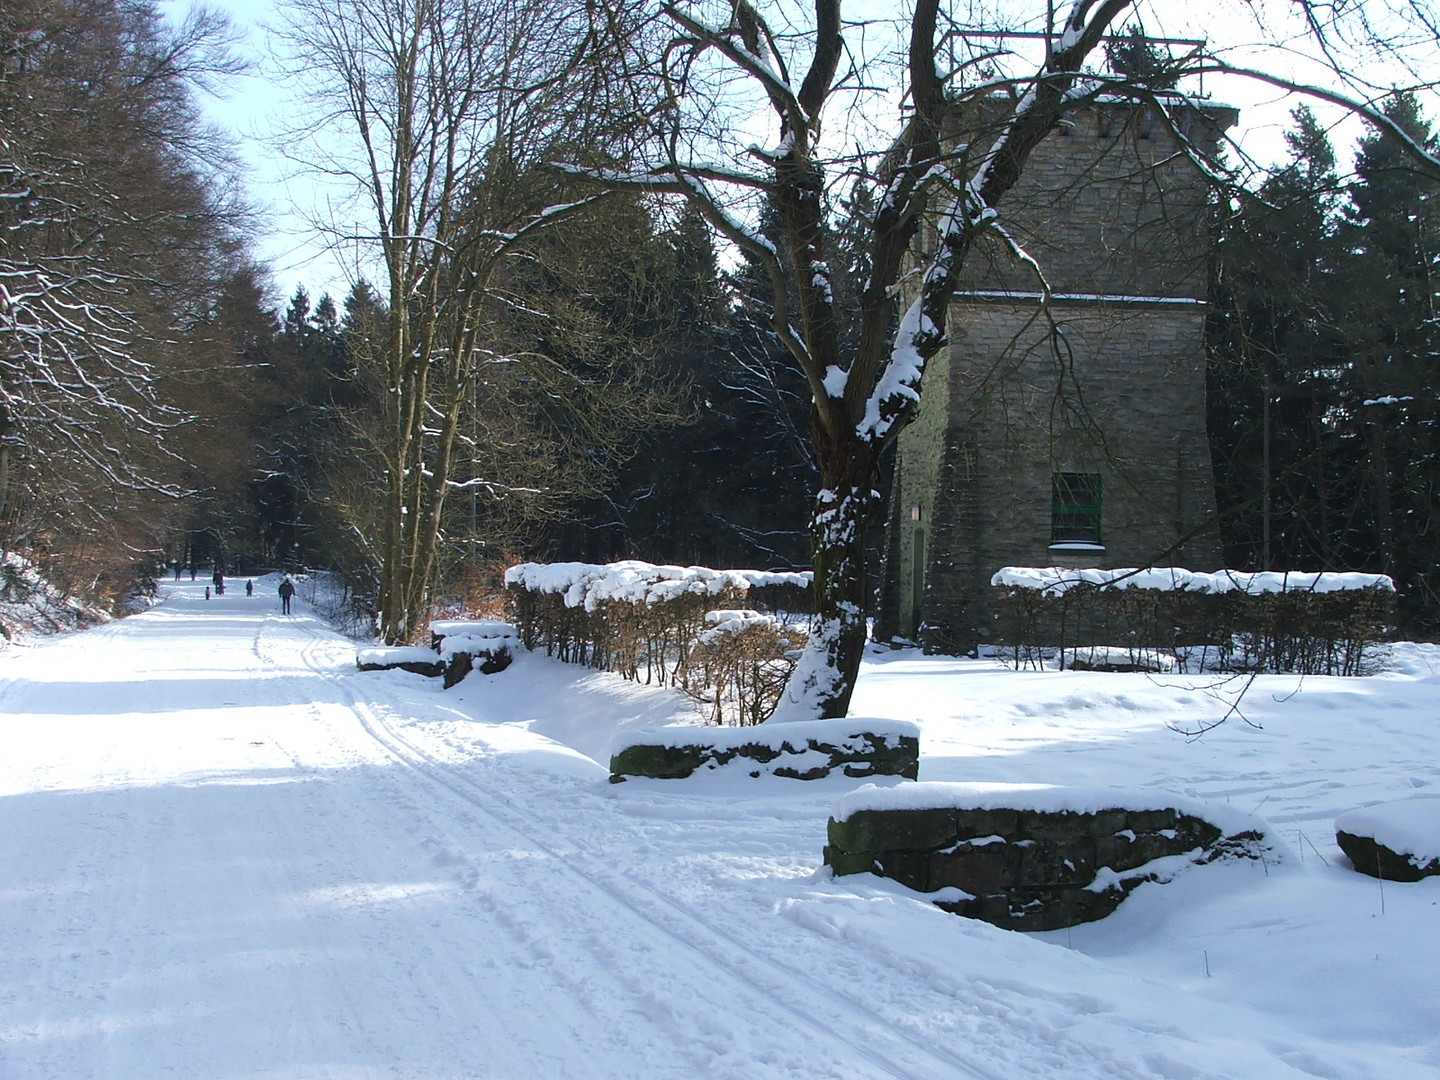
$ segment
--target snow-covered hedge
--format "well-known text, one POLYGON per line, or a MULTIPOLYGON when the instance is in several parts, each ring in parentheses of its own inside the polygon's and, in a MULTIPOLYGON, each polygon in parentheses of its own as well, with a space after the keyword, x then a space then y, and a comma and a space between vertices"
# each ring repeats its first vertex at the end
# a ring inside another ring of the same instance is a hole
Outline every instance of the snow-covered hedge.
POLYGON ((1037 665, 1052 652, 1062 660, 1100 648, 1130 652, 1138 669, 1142 658, 1159 649, 1176 656, 1186 670, 1241 670, 1353 675, 1363 671, 1367 653, 1392 633, 1395 590, 1389 576, 1352 573, 1247 573, 1231 570, 1202 573, 1179 568, 1096 569, 1005 567, 991 579, 998 593, 995 640, 1012 651, 1017 665, 1037 665))
POLYGON ((521 564, 506 570, 505 582, 513 603, 516 624, 525 645, 561 659, 619 673, 628 679, 682 687, 707 709, 716 723, 755 723, 767 716, 793 666, 793 653, 806 634, 778 615, 809 611, 811 574, 656 565, 632 560, 603 565, 579 563, 521 564))
POLYGON ((529 593, 559 595, 565 606, 593 612, 608 601, 653 605, 689 597, 715 598, 731 594, 744 595, 755 589, 788 589, 802 592, 811 588, 811 573, 746 570, 718 570, 694 566, 687 567, 652 564, 631 559, 609 564, 565 563, 525 563, 508 568, 504 575, 507 588, 520 589, 529 593))
POLYGON ((1077 588, 1087 587, 1101 590, 1134 589, 1163 592, 1182 591, 1215 595, 1237 593, 1253 596, 1280 593, 1331 593, 1371 589, 1394 593, 1393 579, 1385 575, 1356 573, 1244 572, 1227 569, 1213 572, 1197 572, 1174 567, 1106 569, 1012 567, 1001 568, 990 580, 993 586, 1017 589, 1032 589, 1058 596, 1077 588))
POLYGON ((683 689, 706 711, 714 724, 755 725, 764 722, 778 706, 807 635, 803 629, 789 625, 779 617, 747 609, 730 609, 705 612, 705 628, 692 647, 680 676, 683 689))

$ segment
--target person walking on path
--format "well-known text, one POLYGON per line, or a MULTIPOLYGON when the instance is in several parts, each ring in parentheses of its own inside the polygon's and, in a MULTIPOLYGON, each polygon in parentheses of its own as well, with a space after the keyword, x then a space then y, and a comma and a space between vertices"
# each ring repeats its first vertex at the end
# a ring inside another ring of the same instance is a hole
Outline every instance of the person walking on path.
POLYGON ((282 581, 278 589, 282 604, 282 613, 287 615, 291 614, 291 600, 295 593, 295 587, 288 575, 282 581))
POLYGON ((246 593, 247 597, 253 596, 254 587, 253 586, 253 581, 247 579, 246 584, 246 593))

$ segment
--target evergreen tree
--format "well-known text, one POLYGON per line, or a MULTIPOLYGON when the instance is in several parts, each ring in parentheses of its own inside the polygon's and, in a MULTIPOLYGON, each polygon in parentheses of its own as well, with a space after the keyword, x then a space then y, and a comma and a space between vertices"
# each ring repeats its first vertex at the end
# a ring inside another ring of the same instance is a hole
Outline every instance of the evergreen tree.
POLYGON ((1176 86, 1181 69, 1169 51, 1148 38, 1141 26, 1132 23, 1122 35, 1106 42, 1103 48, 1107 63, 1112 72, 1152 91, 1171 90, 1176 86))
POLYGON ((319 560, 322 551, 306 540, 314 535, 307 511, 319 482, 319 458, 329 433, 334 386, 346 363, 334 302, 326 295, 314 309, 302 285, 294 292, 281 320, 260 385, 256 389, 260 399, 251 432, 257 458, 252 484, 258 559, 262 564, 289 567, 319 560))
POLYGON ((1228 565, 1260 568, 1320 568, 1334 560, 1338 542, 1330 515, 1341 472, 1336 433, 1318 421, 1335 401, 1334 376, 1342 346, 1332 307, 1331 276, 1337 258, 1336 217, 1341 197, 1332 147, 1314 115, 1303 107, 1294 113, 1295 128, 1286 135, 1292 158, 1243 199, 1220 239, 1216 313, 1210 328, 1214 361, 1210 371, 1209 422, 1228 565))
MULTIPOLYGON (((771 327, 771 284, 768 274, 747 258, 729 275, 720 274, 711 228, 688 204, 662 238, 670 245, 675 269, 666 302, 676 316, 662 352, 663 364, 688 380, 692 410, 690 423, 654 432, 604 497, 585 505, 582 518, 563 531, 555 546, 566 557, 603 561, 625 556, 719 566, 807 567, 810 559, 805 506, 818 479, 810 444, 811 394, 771 327)), ((873 190, 861 176, 840 206, 832 233, 834 280, 840 334, 850 341, 859 335, 858 290, 868 273, 863 238, 874 212, 873 190)), ((778 217, 769 207, 762 225, 773 242, 778 236, 778 217)))
MULTIPOLYGON (((1440 198, 1440 182, 1418 172, 1394 135, 1374 127, 1361 142, 1339 239, 1346 257, 1334 276, 1340 327, 1348 351, 1339 381, 1338 424, 1343 423, 1356 444, 1364 447, 1363 494, 1353 512, 1359 523, 1355 542, 1371 552, 1368 568, 1394 575, 1401 589, 1402 609, 1415 624, 1431 630, 1440 625, 1440 492, 1436 485, 1440 475, 1440 349, 1440 198)), ((1386 102, 1384 115, 1420 145, 1434 151, 1438 142, 1412 95, 1399 95, 1386 102)))
MULTIPOLYGON (((1310 112, 1299 109, 1290 135, 1291 159, 1243 203, 1223 238, 1212 329, 1211 430, 1227 558, 1233 565, 1296 570, 1360 570, 1389 573, 1397 579, 1404 633, 1433 634, 1440 613, 1440 537, 1436 401, 1440 390, 1440 324, 1436 318, 1440 226, 1434 219, 1436 182, 1417 171, 1395 137, 1377 126, 1359 145, 1353 182, 1341 186, 1328 137, 1310 112)), ((1401 94, 1385 104, 1384 115, 1423 147, 1435 142, 1413 99, 1401 94)))

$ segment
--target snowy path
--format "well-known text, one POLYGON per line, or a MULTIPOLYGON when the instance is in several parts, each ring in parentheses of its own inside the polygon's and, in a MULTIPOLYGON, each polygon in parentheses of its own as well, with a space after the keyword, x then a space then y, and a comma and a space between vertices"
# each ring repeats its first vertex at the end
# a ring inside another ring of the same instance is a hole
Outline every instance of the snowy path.
POLYGON ((757 957, 753 946, 681 900, 616 871, 597 847, 593 814, 614 817, 614 803, 562 774, 532 787, 498 762, 447 763, 408 726, 413 702, 355 677, 352 646, 307 617, 285 620, 242 596, 205 601, 191 589, 155 612, 35 650, 0 667, 0 733, 5 745, 0 823, 9 855, 0 889, 0 1073, 7 1077, 146 1076, 756 1076, 975 1076, 956 1055, 896 1033, 869 1009, 838 1003, 825 976, 757 957), (595 805, 556 806, 557 786, 595 805))
MULTIPOLYGON (((0 1079, 486 1077, 985 1078, 1004 1080, 1435 1077, 1435 1069, 1372 1047, 1333 1046, 1264 1017, 1143 981, 1055 944, 956 919, 870 878, 833 881, 817 871, 829 805, 854 782, 610 786, 596 761, 619 710, 637 722, 663 720, 675 699, 534 658, 450 692, 405 673, 358 675, 352 645, 306 614, 280 618, 271 597, 205 599, 187 583, 152 613, 0 658, 0 1079)), ((1253 885, 1240 868, 1208 877, 1221 891, 1253 885)))

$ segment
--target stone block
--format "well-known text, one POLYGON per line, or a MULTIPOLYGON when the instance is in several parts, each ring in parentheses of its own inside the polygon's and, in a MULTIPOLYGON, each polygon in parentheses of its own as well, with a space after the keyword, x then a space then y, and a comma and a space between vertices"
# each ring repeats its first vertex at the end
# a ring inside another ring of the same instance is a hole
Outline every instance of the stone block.
POLYGON ((1123 831, 1095 838, 1094 855, 1096 866, 1107 867, 1118 872, 1141 865, 1147 860, 1139 851, 1134 834, 1127 831, 1123 831))
POLYGON ((777 748, 765 743, 746 743, 738 747, 736 751, 738 756, 763 764, 767 764, 786 754, 794 754, 798 752, 797 748, 787 741, 777 748))
POLYGON ((930 880, 930 860, 928 855, 911 852, 879 852, 874 855, 872 872, 896 881, 905 886, 919 892, 933 891, 935 887, 930 880))
POLYGON ((1395 851, 1369 836, 1358 835, 1337 829, 1336 835, 1337 843, 1356 869, 1362 873, 1388 881, 1403 882, 1415 882, 1427 877, 1440 875, 1440 859, 1432 859, 1422 864, 1413 854, 1395 851))
POLYGON ((1130 812, 1122 808, 1111 808, 1088 815, 1091 822, 1090 833, 1097 838, 1123 831, 1129 827, 1130 812))
POLYGON ((1196 845, 1185 846, 1179 842, 1178 832, 1173 839, 1160 833, 1138 833, 1129 848, 1129 857, 1124 867, 1112 866, 1115 870, 1130 869, 1159 858, 1191 849, 1196 845))
POLYGON ((960 845, 949 851, 935 853, 930 856, 929 875, 932 890, 953 887, 975 895, 999 892, 1014 886, 1019 879, 1018 851, 1006 843, 994 843, 981 846, 960 845))
POLYGON ((1182 846, 1179 850, 1186 851, 1198 847, 1209 848, 1222 838, 1221 830, 1212 824, 1189 815, 1177 815, 1176 838, 1182 846))
POLYGON ((612 756, 610 767, 612 782, 618 782, 626 776, 642 776, 656 778, 682 778, 690 776, 706 759, 707 748, 702 746, 632 745, 612 756))
POLYGON ((927 851, 952 844, 956 837, 955 811, 947 809, 896 811, 860 811, 841 823, 831 819, 828 825, 828 836, 831 844, 849 852, 878 851, 927 851))
MULTIPOLYGON (((894 731, 869 732, 849 729, 845 721, 812 721, 816 734, 808 738, 792 730, 782 739, 773 738, 774 728, 763 729, 770 739, 758 734, 748 737, 738 732, 756 732, 762 729, 713 729, 713 741, 708 741, 698 728, 694 733, 695 742, 679 744, 670 739, 628 745, 611 756, 611 782, 622 782, 629 776, 681 780, 702 768, 710 769, 737 763, 756 777, 765 774, 800 780, 819 779, 838 770, 851 777, 895 775, 913 779, 918 775, 919 737, 894 731), (843 737, 837 737, 831 729, 837 724, 846 730, 843 737)), ((804 722, 779 726, 788 729, 803 729, 810 725, 804 722)), ((690 738, 690 729, 665 729, 666 733, 682 731, 690 738)))
POLYGON ((873 853, 867 851, 857 852, 850 852, 833 845, 826 845, 823 855, 823 863, 830 868, 836 877, 862 873, 876 872, 876 865, 873 853))
POLYGON ((1159 810, 1131 810, 1128 814, 1128 827, 1138 833, 1146 833, 1175 828, 1178 824, 1179 816, 1178 812, 1172 809, 1161 809, 1159 810))
POLYGON ((1093 841, 1087 836, 1050 840, 1036 841, 1021 848, 1019 864, 1019 883, 1023 885, 1048 886, 1063 884, 1084 884, 1093 880, 1095 869, 1093 841))
POLYGON ((1091 835, 1093 826, 1088 815, 1062 811, 1058 812, 1028 810, 1019 812, 1016 832, 1023 837, 1038 840, 1062 840, 1071 841, 1091 835))
POLYGON ((962 809, 955 810, 955 834, 958 839, 964 840, 994 835, 1010 836, 1015 834, 1017 829, 1018 812, 1012 809, 962 809))
POLYGON ((438 659, 432 662, 407 661, 390 663, 357 663, 358 670, 365 672, 388 670, 403 670, 428 677, 439 677, 444 673, 445 667, 444 663, 438 659))
POLYGON ((459 683, 473 670, 478 670, 483 674, 494 674, 507 669, 514 660, 508 648, 501 646, 492 651, 486 651, 474 653, 462 652, 453 653, 444 668, 444 687, 448 689, 459 683))
POLYGON ((1114 807, 1092 813, 1036 809, 1036 805, 997 809, 960 806, 952 809, 954 794, 935 784, 937 806, 920 810, 912 798, 904 808, 886 809, 851 796, 845 822, 830 821, 825 860, 838 874, 868 872, 892 878, 917 891, 960 890, 967 898, 935 901, 944 910, 1011 929, 1051 930, 1108 916, 1139 883, 1163 879, 1146 865, 1167 856, 1188 855, 1196 865, 1232 855, 1251 855, 1263 836, 1257 831, 1237 831, 1229 837, 1209 821, 1171 809, 1133 811, 1114 807), (1101 867, 1107 867, 1119 877, 1096 880, 1101 867), (1154 826, 1141 832, 1134 825, 1154 826))

